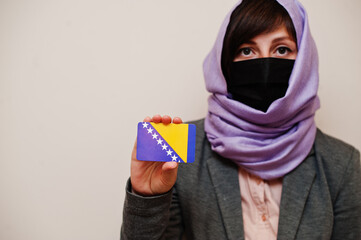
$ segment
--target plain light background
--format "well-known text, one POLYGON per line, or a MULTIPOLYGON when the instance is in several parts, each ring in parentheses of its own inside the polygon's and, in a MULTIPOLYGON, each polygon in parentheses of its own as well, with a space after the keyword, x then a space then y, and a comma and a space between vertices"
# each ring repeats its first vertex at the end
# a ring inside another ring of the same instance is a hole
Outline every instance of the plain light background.
MULTIPOLYGON (((0 0, 0 239, 13 240, 80 240, 119 239, 125 183, 129 176, 130 156, 136 133, 136 124, 146 116, 158 113, 181 117, 186 121, 204 117, 207 111, 207 93, 204 88, 201 63, 212 46, 223 18, 236 1, 232 0, 152 0, 61 0, 0 0)), ((361 0, 302 0, 309 14, 311 29, 319 50, 320 60, 320 87, 319 92, 322 108, 317 112, 316 121, 322 130, 361 149, 361 30, 361 0)))

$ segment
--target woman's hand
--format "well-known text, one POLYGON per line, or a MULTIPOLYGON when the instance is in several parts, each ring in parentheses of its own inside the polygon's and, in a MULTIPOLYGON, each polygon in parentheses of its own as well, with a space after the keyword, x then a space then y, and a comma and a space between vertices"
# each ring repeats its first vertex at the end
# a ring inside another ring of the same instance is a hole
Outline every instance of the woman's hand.
MULTIPOLYGON (((136 159, 137 143, 135 143, 132 153, 131 166, 131 182, 133 191, 138 194, 144 196, 150 196, 162 194, 168 192, 172 188, 175 183, 177 177, 178 163, 174 162, 162 162, 140 161, 136 159)), ((166 115, 162 117, 160 115, 156 115, 152 117, 154 118, 146 117, 143 122, 151 122, 169 124, 172 122, 172 118, 166 115)), ((181 119, 177 117, 173 118, 173 123, 178 124, 182 123, 181 119)))

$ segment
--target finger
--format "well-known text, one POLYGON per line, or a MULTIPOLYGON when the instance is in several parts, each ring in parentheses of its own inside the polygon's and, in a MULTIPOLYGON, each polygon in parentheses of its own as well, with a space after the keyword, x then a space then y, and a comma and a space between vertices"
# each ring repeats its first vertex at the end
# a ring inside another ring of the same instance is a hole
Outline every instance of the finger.
POLYGON ((148 116, 144 118, 143 122, 150 122, 151 120, 152 119, 148 116))
POLYGON ((171 187, 173 186, 177 178, 178 163, 174 162, 166 162, 162 167, 163 172, 162 176, 163 180, 164 183, 168 183, 171 187))
POLYGON ((132 161, 133 160, 137 160, 136 155, 136 153, 137 149, 136 151, 137 147, 137 141, 135 141, 131 156, 132 161))
POLYGON ((152 119, 153 122, 156 123, 160 123, 162 119, 162 117, 158 114, 156 115, 154 115, 152 119))
POLYGON ((166 124, 170 124, 172 121, 171 117, 167 115, 164 115, 162 118, 162 123, 166 124))
POLYGON ((173 123, 178 124, 182 123, 183 122, 181 118, 179 117, 174 117, 173 119, 173 123))
POLYGON ((176 162, 164 162, 163 167, 162 165, 162 170, 165 171, 173 170, 174 169, 178 167, 178 163, 176 162))

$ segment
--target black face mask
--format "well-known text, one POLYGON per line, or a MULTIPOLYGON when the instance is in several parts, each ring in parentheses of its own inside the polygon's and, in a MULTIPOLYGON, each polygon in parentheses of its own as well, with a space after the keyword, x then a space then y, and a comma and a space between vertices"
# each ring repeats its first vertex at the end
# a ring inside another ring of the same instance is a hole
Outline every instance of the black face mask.
POLYGON ((293 67, 295 60, 275 58, 259 58, 243 61, 233 62, 231 66, 229 79, 227 79, 227 87, 228 91, 231 95, 231 98, 247 105, 253 108, 266 112, 272 102, 285 96, 288 87, 288 83, 293 67))

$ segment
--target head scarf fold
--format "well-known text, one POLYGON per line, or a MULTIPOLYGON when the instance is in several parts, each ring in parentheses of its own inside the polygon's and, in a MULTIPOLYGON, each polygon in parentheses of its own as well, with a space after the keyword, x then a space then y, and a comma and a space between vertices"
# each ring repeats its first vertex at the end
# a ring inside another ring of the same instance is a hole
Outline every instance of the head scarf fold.
POLYGON ((321 106, 317 95, 318 85, 318 61, 317 50, 309 29, 307 15, 301 4, 296 0, 277 0, 287 10, 293 22, 297 37, 298 53, 289 82, 289 86, 285 96, 273 102, 266 112, 259 111, 237 101, 228 98, 226 82, 222 73, 221 64, 221 56, 224 36, 228 25, 231 13, 242 1, 237 4, 227 16, 222 25, 213 48, 206 58, 203 65, 206 88, 212 94, 208 100, 208 113, 205 120, 205 131, 213 150, 220 155, 233 161, 247 171, 264 179, 268 180, 282 177, 294 169, 306 158, 312 147, 316 133, 316 127, 314 119, 315 112, 321 106))

